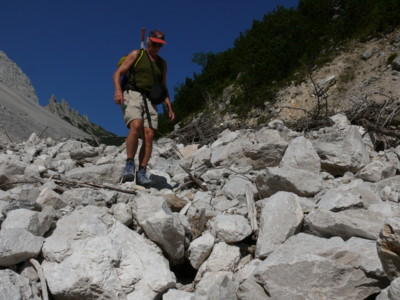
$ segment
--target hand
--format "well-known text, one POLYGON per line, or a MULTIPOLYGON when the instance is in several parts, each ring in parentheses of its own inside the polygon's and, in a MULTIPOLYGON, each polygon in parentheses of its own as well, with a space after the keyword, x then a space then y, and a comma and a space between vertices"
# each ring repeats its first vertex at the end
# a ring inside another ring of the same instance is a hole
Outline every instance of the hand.
POLYGON ((169 117, 170 121, 173 121, 175 119, 175 115, 173 111, 172 110, 171 108, 169 111, 169 117))
POLYGON ((115 104, 116 104, 120 105, 124 103, 125 100, 123 96, 122 92, 115 92, 114 96, 114 100, 115 104))

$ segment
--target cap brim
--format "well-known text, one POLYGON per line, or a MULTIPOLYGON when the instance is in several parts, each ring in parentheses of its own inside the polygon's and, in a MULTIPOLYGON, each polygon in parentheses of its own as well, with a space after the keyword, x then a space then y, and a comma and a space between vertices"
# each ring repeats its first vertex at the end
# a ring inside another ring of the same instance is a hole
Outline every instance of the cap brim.
POLYGON ((153 42, 157 43, 166 44, 166 40, 165 42, 164 40, 152 37, 150 37, 150 40, 153 42))

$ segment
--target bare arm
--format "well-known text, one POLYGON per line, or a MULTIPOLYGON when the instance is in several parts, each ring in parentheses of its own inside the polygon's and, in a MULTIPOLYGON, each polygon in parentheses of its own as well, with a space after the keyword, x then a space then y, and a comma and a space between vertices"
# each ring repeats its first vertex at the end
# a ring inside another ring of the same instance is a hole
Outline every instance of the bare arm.
MULTIPOLYGON (((166 106, 167 107, 170 120, 171 121, 173 121, 175 119, 175 115, 172 109, 171 100, 170 102, 169 94, 168 94, 164 101, 164 103, 166 106)), ((165 64, 163 78, 163 84, 166 88, 166 81, 167 69, 167 65, 165 61, 165 64)))
POLYGON ((113 80, 115 91, 114 98, 114 102, 117 104, 122 104, 125 100, 124 101, 121 85, 121 76, 125 75, 134 63, 138 57, 139 51, 140 50, 135 50, 130 53, 129 53, 124 61, 118 68, 113 75, 113 80))

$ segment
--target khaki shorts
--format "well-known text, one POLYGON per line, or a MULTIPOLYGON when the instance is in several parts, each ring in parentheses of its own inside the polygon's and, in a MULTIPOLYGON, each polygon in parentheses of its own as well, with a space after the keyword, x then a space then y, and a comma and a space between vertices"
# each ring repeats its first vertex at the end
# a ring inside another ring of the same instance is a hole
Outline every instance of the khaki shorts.
POLYGON ((131 121, 137 119, 143 120, 143 126, 149 128, 157 129, 158 125, 158 118, 157 107, 152 105, 150 101, 146 98, 148 110, 149 112, 149 118, 146 113, 143 96, 139 92, 130 90, 128 91, 124 91, 123 95, 126 102, 122 105, 122 109, 125 123, 128 128, 131 121), (149 119, 150 117, 150 125, 149 123, 149 119))

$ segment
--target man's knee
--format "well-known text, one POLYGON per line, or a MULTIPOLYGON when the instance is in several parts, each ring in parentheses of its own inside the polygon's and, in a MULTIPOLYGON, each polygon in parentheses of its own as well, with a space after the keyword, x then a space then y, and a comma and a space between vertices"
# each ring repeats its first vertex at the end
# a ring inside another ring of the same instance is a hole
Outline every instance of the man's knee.
POLYGON ((143 125, 142 120, 140 120, 134 119, 136 120, 132 120, 129 124, 129 126, 130 132, 131 132, 135 134, 139 134, 143 129, 143 125))

